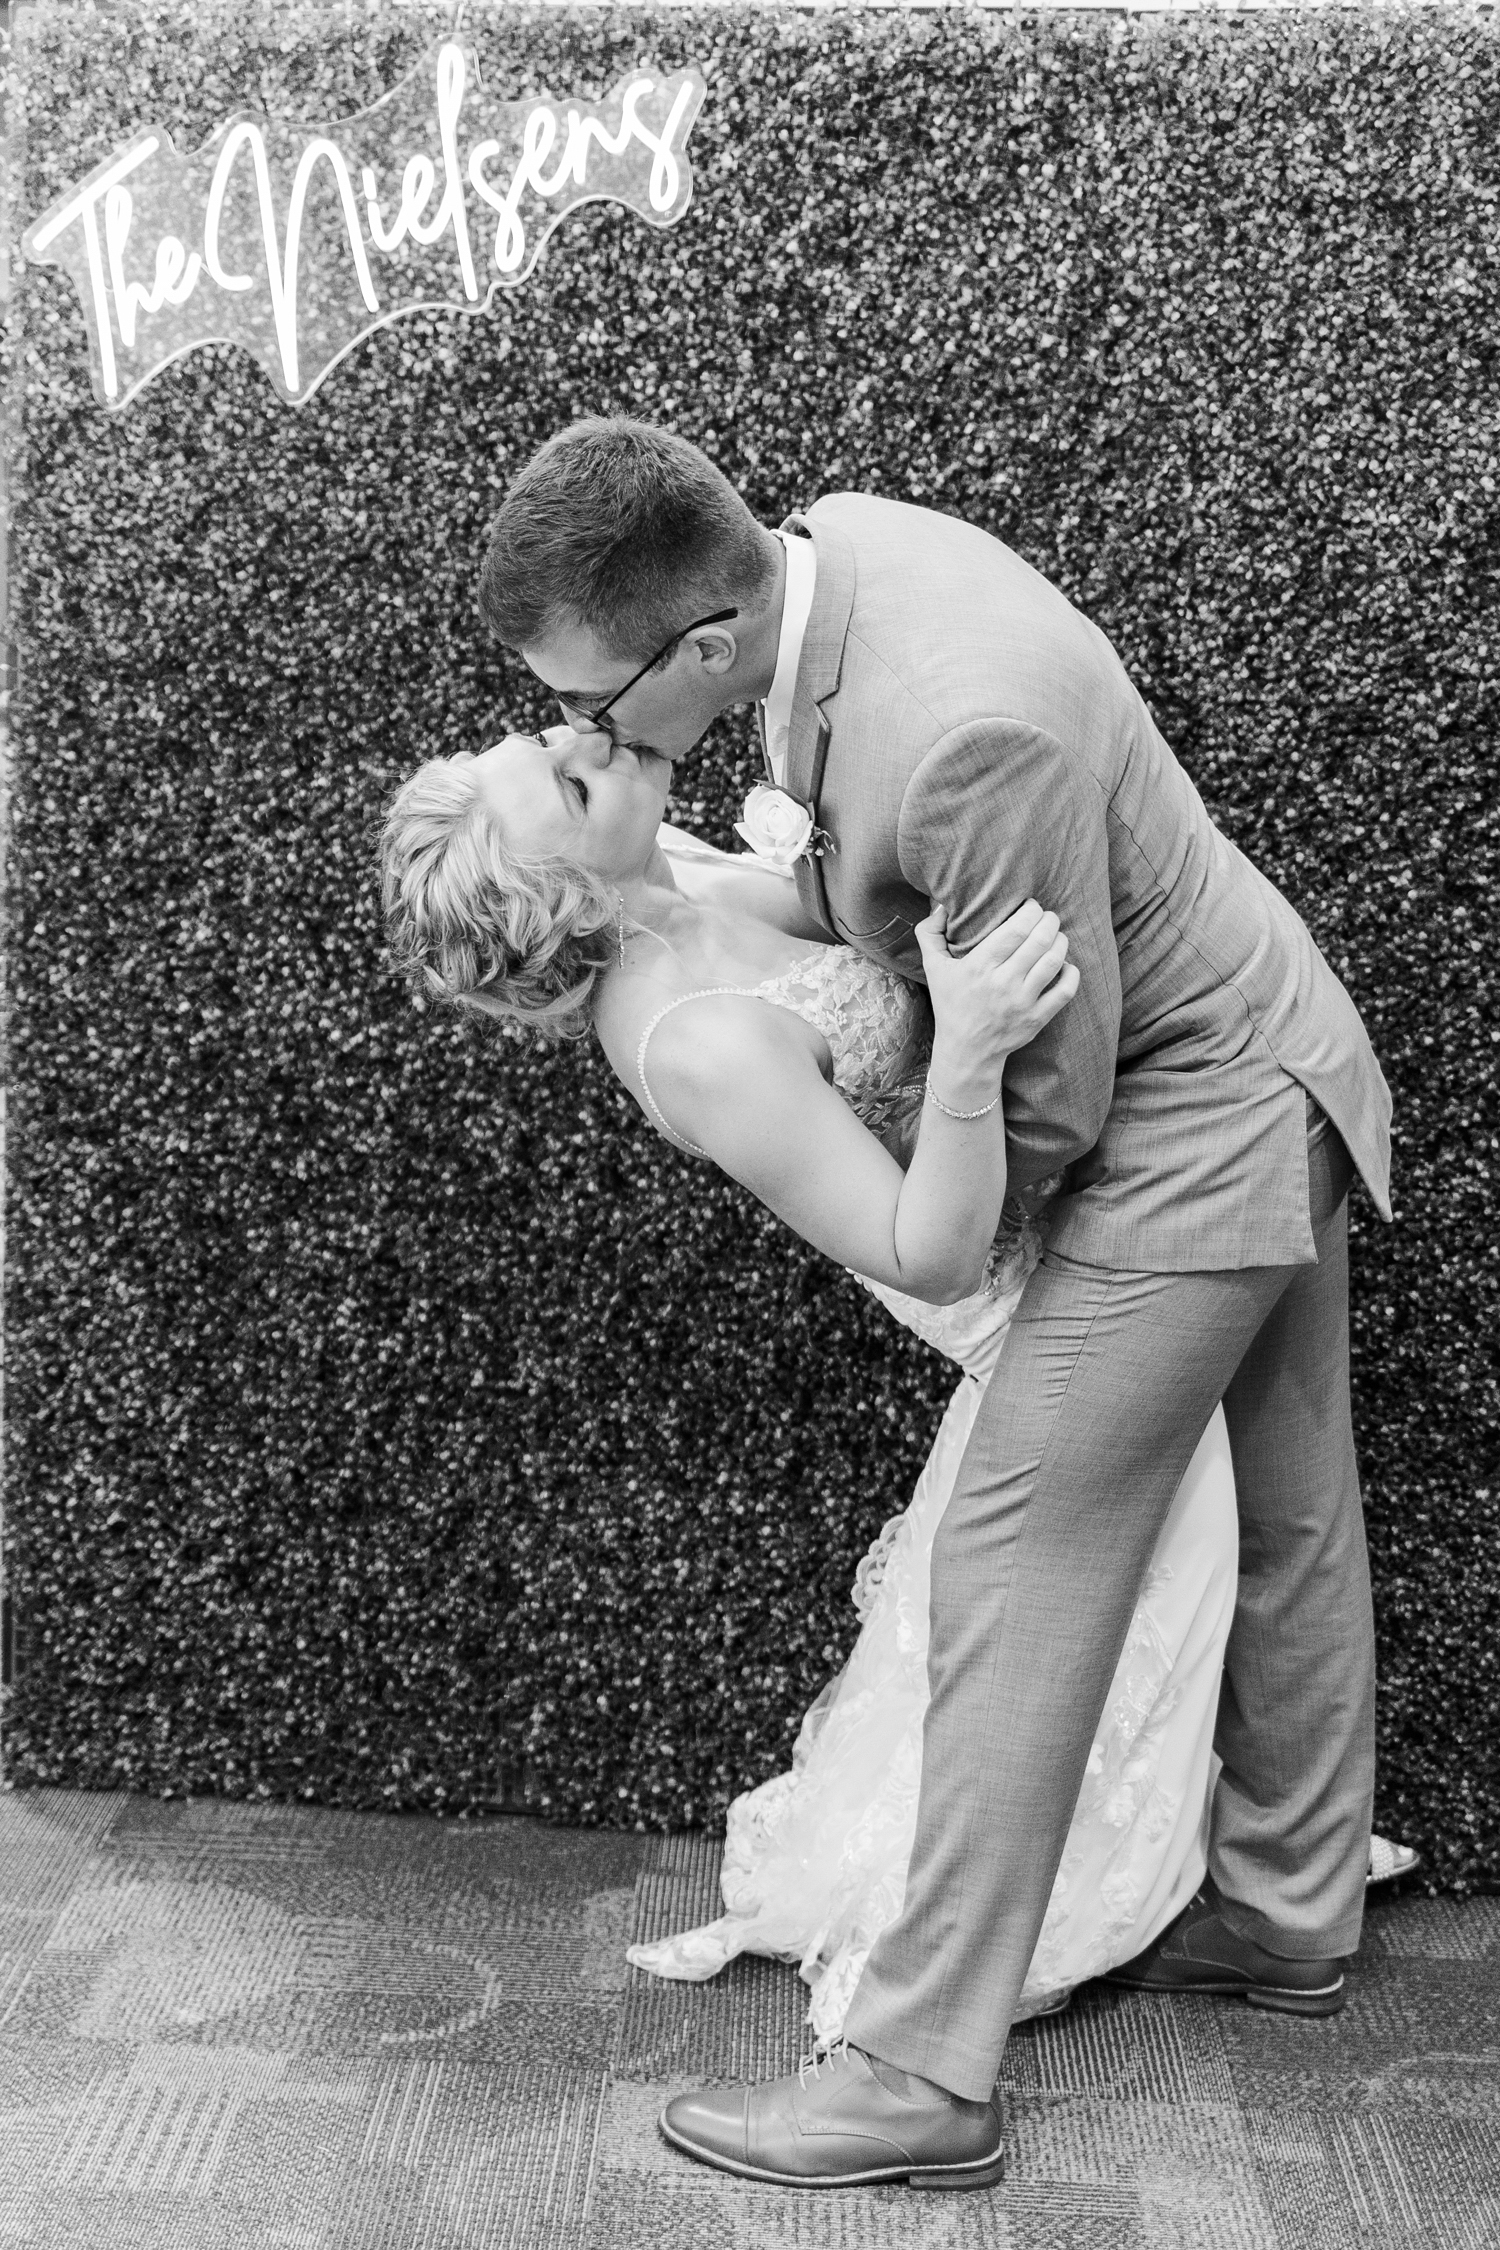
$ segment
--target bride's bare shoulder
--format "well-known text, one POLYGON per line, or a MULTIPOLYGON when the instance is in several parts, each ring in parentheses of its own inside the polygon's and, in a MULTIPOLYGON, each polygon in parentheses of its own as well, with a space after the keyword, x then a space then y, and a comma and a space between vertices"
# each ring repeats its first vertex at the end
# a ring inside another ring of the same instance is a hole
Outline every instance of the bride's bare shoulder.
POLYGON ((801 1016, 785 1008, 761 1005, 753 986, 704 986, 683 976, 622 974, 606 979, 594 1007, 594 1028, 612 1070, 648 1114, 652 1114, 643 1094, 645 1047, 650 1041, 649 1081, 659 1096, 708 1080, 732 1087, 767 1071, 804 1062, 809 1056, 826 1077, 826 1042, 801 1016))
POLYGON ((613 973, 604 979, 593 1002, 593 1025, 601 1046, 617 1074, 628 1080, 633 1078, 636 1052, 655 1015, 690 988, 685 981, 659 974, 652 976, 613 973))
POLYGON ((601 1046, 616 1075, 635 1091, 638 1077, 637 1064, 642 1044, 658 1025, 668 1020, 677 1002, 705 993, 705 986, 664 950, 651 949, 650 968, 609 974, 598 988, 593 1003, 593 1024, 601 1046))

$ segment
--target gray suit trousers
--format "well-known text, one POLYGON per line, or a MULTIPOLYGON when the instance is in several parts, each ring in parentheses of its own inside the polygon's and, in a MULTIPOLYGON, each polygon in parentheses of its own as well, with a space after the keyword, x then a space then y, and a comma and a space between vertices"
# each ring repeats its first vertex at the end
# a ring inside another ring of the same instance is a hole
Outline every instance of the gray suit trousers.
POLYGON ((1348 1404, 1347 1195, 1352 1166, 1335 1128, 1309 1103, 1309 1205, 1318 1263, 1212 1272, 1116 1271, 1048 1253, 1030 1280, 990 1384, 933 1551, 928 1706, 918 1820, 902 1913, 877 1940, 849 2012, 845 2035, 858 2046, 974 2100, 988 2099, 1057 1870, 1087 1759, 1145 1570, 1175 1491, 1215 1405, 1224 1400, 1241 1523, 1240 1590, 1226 1658, 1216 1746, 1224 1764, 1212 1807, 1209 1870, 1232 1926, 1285 1958, 1324 1958, 1354 1951, 1361 1926, 1374 1774, 1374 1638, 1361 1502, 1348 1404))

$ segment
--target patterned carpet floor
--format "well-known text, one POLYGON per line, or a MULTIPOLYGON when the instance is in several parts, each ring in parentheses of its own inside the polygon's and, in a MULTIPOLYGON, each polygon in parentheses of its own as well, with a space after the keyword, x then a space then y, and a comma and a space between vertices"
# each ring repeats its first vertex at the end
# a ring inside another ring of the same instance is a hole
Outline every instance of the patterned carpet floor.
POLYGON ((1347 2012, 1324 2024, 1282 2020, 1230 2003, 1083 1994, 1068 2015, 1016 2034, 1006 2061, 1010 2172, 1002 2189, 964 2196, 786 2193, 739 2183, 688 2163, 659 2140, 654 2121, 666 2094, 699 2080, 765 2075, 791 2065, 802 2048, 802 1988, 792 1970, 744 1961, 708 1988, 668 1987, 624 1967, 625 1944, 712 1912, 718 1852, 712 1839, 569 1832, 514 1818, 476 1823, 40 1791, 0 1795, 0 2244, 66 2250, 1007 2250, 1485 2250, 1500 2243, 1500 1902, 1390 1897, 1373 1906, 1347 2012))

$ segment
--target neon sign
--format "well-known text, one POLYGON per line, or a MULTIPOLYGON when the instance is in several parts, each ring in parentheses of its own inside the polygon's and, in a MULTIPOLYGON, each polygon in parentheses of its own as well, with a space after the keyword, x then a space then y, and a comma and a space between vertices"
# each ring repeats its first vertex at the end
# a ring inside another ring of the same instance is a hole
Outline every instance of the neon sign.
POLYGON ((95 395, 106 408, 121 409, 160 369, 200 344, 231 341, 247 348, 288 402, 303 403, 344 355, 376 328, 422 307, 486 310, 497 292, 523 282, 561 216, 584 201, 615 200, 659 227, 683 216, 693 184, 683 147, 706 92, 698 70, 628 73, 600 103, 490 100, 483 93, 473 52, 446 40, 380 102, 335 125, 310 127, 238 112, 194 154, 178 155, 167 131, 148 126, 45 210, 21 238, 28 259, 64 269, 79 292, 90 337, 95 395))

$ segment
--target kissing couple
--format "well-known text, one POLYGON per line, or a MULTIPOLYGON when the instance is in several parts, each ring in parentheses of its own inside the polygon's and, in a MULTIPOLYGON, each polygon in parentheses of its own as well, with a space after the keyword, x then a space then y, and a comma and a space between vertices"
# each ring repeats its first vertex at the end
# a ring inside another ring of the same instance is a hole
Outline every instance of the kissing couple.
MULTIPOLYGON (((1011 2023, 1061 2006, 1089 1978, 1165 1994, 1220 1993, 1309 2018, 1337 2011, 1372 1869, 1375 1641, 1349 1397, 1347 1196, 1355 1170, 1387 1218, 1390 1097, 1356 1009, 1294 910, 1216 827, 1103 634, 996 538, 938 512, 840 493, 768 530, 703 453, 668 430, 620 419, 580 421, 548 442, 513 482, 494 525, 479 590, 484 620, 556 697, 562 724, 423 765, 393 798, 381 840, 388 941, 418 990, 553 1039, 594 1032, 612 1068, 665 1140, 733 1177, 963 1371, 910 1506, 887 1525, 857 1576, 858 1644, 805 1718, 792 1765, 731 1808, 718 1921, 631 1954, 656 1975, 701 1978, 744 1949, 797 1961, 813 1990, 814 2050, 787 2079, 678 2094, 660 2122, 678 2149, 730 2173, 795 2186, 985 2187, 1004 2171, 997 2075, 1011 2023), (740 824, 750 851, 724 855, 664 823, 673 768, 728 706, 758 706, 767 775, 740 824)), ((1415 1862, 1376 1838, 1377 1877, 1415 1862)))

